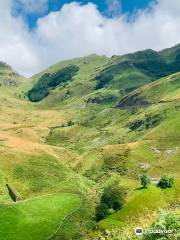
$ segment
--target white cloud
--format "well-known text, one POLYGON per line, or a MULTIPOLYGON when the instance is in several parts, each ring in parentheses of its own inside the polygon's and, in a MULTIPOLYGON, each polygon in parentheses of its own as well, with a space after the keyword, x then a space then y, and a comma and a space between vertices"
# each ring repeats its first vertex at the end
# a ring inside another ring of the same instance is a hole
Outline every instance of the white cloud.
POLYGON ((46 16, 39 19, 37 27, 33 32, 29 32, 28 28, 21 17, 16 18, 11 15, 11 9, 12 3, 8 0, 0 0, 0 60, 8 62, 10 64, 21 73, 28 75, 36 73, 49 65, 64 59, 87 55, 92 53, 103 54, 110 56, 114 54, 123 54, 141 49, 152 48, 157 50, 172 46, 180 42, 180 0, 161 0, 149 10, 138 12, 136 17, 131 22, 122 14, 113 18, 103 17, 94 4, 90 3, 85 5, 81 5, 75 2, 64 5, 62 9, 57 12, 53 12, 46 16))
POLYGON ((46 11, 47 9, 48 0, 14 0, 14 7, 18 7, 22 9, 25 13, 42 13, 46 11))
POLYGON ((107 10, 107 12, 106 10, 108 16, 113 17, 118 17, 116 16, 120 15, 121 11, 121 0, 106 0, 107 10))

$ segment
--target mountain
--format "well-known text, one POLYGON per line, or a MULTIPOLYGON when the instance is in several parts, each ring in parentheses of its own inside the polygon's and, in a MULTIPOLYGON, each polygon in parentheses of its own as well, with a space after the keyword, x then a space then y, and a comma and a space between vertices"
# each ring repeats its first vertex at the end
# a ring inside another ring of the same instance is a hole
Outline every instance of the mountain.
POLYGON ((179 175, 180 167, 179 161, 180 153, 180 63, 179 59, 180 45, 174 47, 158 52, 151 50, 147 50, 110 58, 103 56, 92 55, 59 63, 28 79, 23 78, 13 71, 11 67, 3 63, 0 64, 1 83, 12 78, 18 83, 13 85, 0 86, 1 111, 0 122, 0 201, 1 205, 0 228, 0 239, 8 240, 41 239, 81 240, 94 239, 106 229, 119 229, 122 237, 134 237, 134 226, 148 227, 159 218, 159 209, 175 214, 179 213, 180 187, 179 175), (96 223, 95 210, 105 189, 114 184, 126 190, 126 196, 125 203, 120 211, 108 210, 108 216, 96 223), (175 181, 173 188, 161 189, 152 182, 159 179, 164 175, 173 177, 175 181), (140 178, 142 174, 147 174, 151 180, 150 186, 146 189, 141 187, 140 178))
POLYGON ((22 81, 23 77, 22 77, 8 65, 6 63, 0 62, 0 86, 3 87, 17 87, 22 84, 22 81))

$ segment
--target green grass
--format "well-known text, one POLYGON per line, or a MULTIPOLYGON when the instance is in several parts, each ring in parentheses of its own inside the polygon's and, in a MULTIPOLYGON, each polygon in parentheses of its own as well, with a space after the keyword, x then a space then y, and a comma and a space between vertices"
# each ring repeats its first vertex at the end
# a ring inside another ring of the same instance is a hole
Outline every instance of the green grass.
POLYGON ((60 195, 44 196, 41 197, 14 204, 5 205, 1 205, 0 210, 1 211, 0 218, 0 239, 13 240, 32 240, 36 239, 41 240, 47 239, 58 227, 65 216, 69 214, 74 210, 79 207, 80 201, 80 197, 77 195, 65 194, 60 195))
MULTIPOLYGON (((68 240, 72 238, 81 239, 78 233, 78 225, 83 233, 93 230, 91 224, 94 220, 94 211, 104 187, 116 182, 128 189, 127 203, 122 210, 99 223, 100 227, 104 228, 114 226, 132 226, 135 222, 149 225, 160 207, 168 208, 171 203, 175 203, 179 198, 179 188, 178 177, 180 169, 179 159, 180 155, 180 146, 179 141, 180 131, 179 92, 180 82, 179 73, 159 79, 151 83, 152 75, 158 73, 142 71, 137 67, 130 65, 126 66, 124 61, 132 59, 139 61, 141 56, 145 60, 155 53, 148 51, 126 56, 109 58, 93 55, 56 64, 31 79, 17 88, 0 87, 0 106, 1 110, 0 123, 0 201, 2 212, 2 216, 5 220, 5 232, 8 232, 9 223, 13 226, 14 232, 19 226, 18 234, 26 234, 27 224, 35 239, 41 239, 47 234, 45 227, 37 229, 39 220, 41 225, 48 223, 47 232, 51 234, 56 228, 58 221, 52 218, 53 214, 59 218, 61 204, 66 210, 65 202, 59 198, 65 192, 71 194, 66 196, 73 197, 72 193, 80 193, 86 196, 84 211, 74 214, 63 226, 63 232, 57 234, 68 240), (80 71, 68 83, 51 90, 47 98, 36 104, 28 102, 27 98, 23 98, 43 74, 57 72, 71 64, 78 66, 80 71), (148 189, 135 190, 139 185, 139 177, 144 171, 138 164, 145 163, 149 165, 147 173, 150 177, 160 177, 165 174, 175 177, 176 184, 173 189, 163 190, 151 185, 148 189), (7 181, 25 199, 40 196, 29 201, 8 205, 10 201, 5 185, 7 181), (96 76, 109 70, 114 74, 113 79, 103 88, 96 90, 97 81, 96 76), (74 121, 76 125, 57 128, 52 128, 66 123, 70 120, 74 121), (126 103, 122 109, 117 105, 122 99, 126 103), (52 196, 53 206, 49 204, 51 197, 43 197, 48 194, 52 196), (43 224, 39 218, 41 214, 46 220, 43 224), (137 127, 133 128, 133 123, 142 123, 137 127), (37 217, 33 218, 29 214, 30 210, 37 217), (122 69, 118 68, 118 64, 123 62, 122 69), (45 206, 42 214, 40 205, 45 206), (147 223, 143 216, 147 216, 147 223)), ((4 78, 8 78, 8 74, 12 70, 2 68, 4 78)), ((31 239, 31 233, 21 239, 31 239)), ((24 80, 18 77, 19 83, 24 80)), ((7 239, 11 239, 10 232, 7 239)))
POLYGON ((101 228, 106 229, 110 229, 113 227, 118 227, 122 228, 123 227, 134 226, 138 224, 143 226, 144 225, 152 218, 150 217, 156 216, 155 213, 156 213, 161 209, 169 207, 173 201, 177 200, 177 197, 179 185, 177 182, 177 185, 171 189, 162 190, 156 186, 151 185, 148 189, 144 189, 138 188, 135 190, 130 194, 124 207, 117 213, 113 214, 106 219, 99 222, 98 226, 101 228))

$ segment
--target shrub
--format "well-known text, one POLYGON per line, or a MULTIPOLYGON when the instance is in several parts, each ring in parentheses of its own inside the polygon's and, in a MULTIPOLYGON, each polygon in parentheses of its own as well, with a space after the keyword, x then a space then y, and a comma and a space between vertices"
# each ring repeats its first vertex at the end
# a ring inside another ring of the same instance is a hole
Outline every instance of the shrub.
POLYGON ((145 188, 147 188, 150 183, 150 180, 148 176, 146 175, 142 175, 140 179, 141 181, 141 185, 145 188))
POLYGON ((123 206, 125 202, 125 200, 126 192, 124 188, 120 187, 116 184, 113 185, 106 188, 105 189, 101 198, 101 202, 105 204, 110 208, 111 208, 116 211, 120 210, 123 206))
POLYGON ((73 126, 75 123, 71 120, 70 119, 67 123, 67 126, 73 126))
POLYGON ((160 124, 161 121, 163 120, 164 116, 160 114, 156 114, 154 115, 146 115, 145 124, 145 128, 147 129, 152 128, 160 124))
POLYGON ((100 89, 104 87, 113 79, 113 75, 109 74, 103 74, 101 75, 97 77, 96 76, 96 80, 98 80, 96 87, 96 89, 100 89))
POLYGON ((95 212, 96 218, 96 220, 99 221, 105 218, 109 215, 109 209, 107 205, 103 203, 99 203, 101 204, 97 205, 96 210, 96 214, 95 212))
POLYGON ((162 176, 158 184, 158 186, 164 189, 169 188, 171 188, 173 186, 174 182, 174 178, 166 176, 162 176))
POLYGON ((164 211, 161 211, 160 218, 154 223, 152 225, 150 229, 158 230, 158 232, 150 233, 146 232, 142 240, 178 240, 180 236, 180 227, 179 214, 173 213, 168 213, 164 211))
POLYGON ((145 122, 145 121, 140 119, 136 119, 136 120, 132 122, 129 124, 129 128, 133 131, 136 130, 142 126, 145 122))
POLYGON ((96 236, 92 236, 92 237, 85 239, 88 240, 132 240, 132 238, 131 238, 126 234, 124 234, 128 236, 122 236, 122 231, 118 229, 114 228, 110 230, 108 230, 102 231, 97 234, 96 236))

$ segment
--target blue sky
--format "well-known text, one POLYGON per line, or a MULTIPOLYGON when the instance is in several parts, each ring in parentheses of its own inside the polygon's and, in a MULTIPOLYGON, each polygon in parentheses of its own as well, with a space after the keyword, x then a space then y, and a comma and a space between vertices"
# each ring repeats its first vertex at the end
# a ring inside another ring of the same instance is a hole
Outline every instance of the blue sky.
MULTIPOLYGON (((28 26, 29 24, 30 29, 33 29, 36 25, 38 18, 44 16, 53 11, 58 11, 64 4, 73 2, 70 0, 48 0, 48 5, 47 10, 42 13, 36 14, 38 13, 25 13, 23 12, 24 15, 27 20, 28 26)), ((130 15, 135 11, 137 10, 146 8, 152 1, 153 0, 116 0, 121 6, 121 11, 122 13, 126 13, 130 15)), ((77 2, 79 2, 83 4, 88 4, 86 3, 91 2, 97 5, 99 10, 102 14, 107 16, 109 14, 108 11, 107 0, 83 0, 79 1, 77 0, 77 2)), ((20 4, 17 10, 20 13, 22 13, 21 8, 20 4)), ((109 0, 110 3, 111 0, 109 0)))

